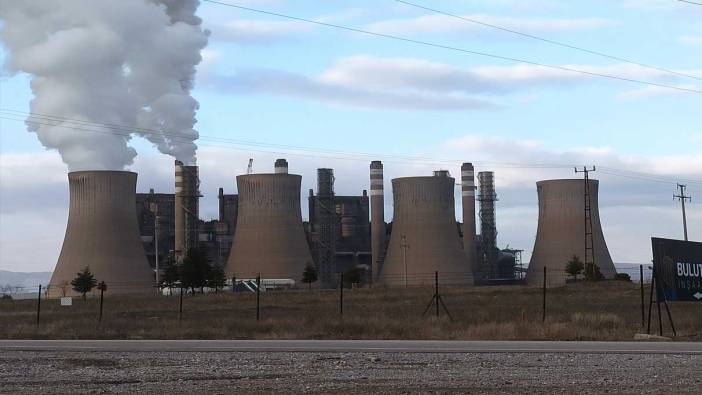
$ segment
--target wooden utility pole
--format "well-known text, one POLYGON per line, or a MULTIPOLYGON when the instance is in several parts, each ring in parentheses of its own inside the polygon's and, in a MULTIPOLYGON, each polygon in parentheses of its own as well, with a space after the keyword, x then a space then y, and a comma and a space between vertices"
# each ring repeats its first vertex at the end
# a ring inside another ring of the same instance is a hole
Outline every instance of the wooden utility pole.
POLYGON ((680 194, 678 195, 674 195, 674 199, 679 199, 681 202, 683 222, 684 236, 684 240, 688 242, 688 234, 686 216, 686 212, 685 201, 691 201, 691 196, 686 196, 685 193, 686 185, 677 184, 680 194))

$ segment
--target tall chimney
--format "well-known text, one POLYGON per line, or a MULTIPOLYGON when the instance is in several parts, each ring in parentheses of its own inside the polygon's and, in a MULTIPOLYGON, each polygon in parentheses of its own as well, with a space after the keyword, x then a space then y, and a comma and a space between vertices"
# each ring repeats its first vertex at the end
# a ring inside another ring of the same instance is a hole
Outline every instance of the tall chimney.
POLYGON ((175 160, 175 257, 177 262, 182 262, 189 249, 197 247, 198 241, 197 235, 198 231, 199 209, 199 172, 197 166, 185 166, 181 161, 175 160))
POLYGON ((372 262, 372 271, 374 279, 378 277, 383 261, 385 254, 385 248, 386 226, 384 216, 384 195, 383 172, 383 165, 381 161, 372 161, 370 165, 370 188, 371 210, 371 240, 372 262))
POLYGON ((274 170, 275 174, 288 174, 288 162, 284 159, 278 159, 275 161, 274 170))
POLYGON ((463 236, 463 247, 470 269, 474 272, 477 268, 477 256, 475 243, 476 233, 475 210, 475 192, 476 188, 475 184, 474 167, 471 163, 463 163, 461 167, 462 193, 463 236))

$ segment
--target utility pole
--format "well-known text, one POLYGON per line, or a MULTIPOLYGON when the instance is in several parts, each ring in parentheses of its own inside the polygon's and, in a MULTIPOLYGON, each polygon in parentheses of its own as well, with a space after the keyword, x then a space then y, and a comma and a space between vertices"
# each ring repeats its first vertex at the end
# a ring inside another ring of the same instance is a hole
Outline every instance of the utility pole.
POLYGON ((688 242, 688 234, 686 216, 686 212, 685 201, 691 201, 691 196, 686 196, 685 193, 686 185, 677 184, 680 194, 678 195, 674 195, 674 199, 679 199, 681 202, 683 222, 684 234, 684 240, 688 242))
POLYGON ((153 200, 150 208, 154 215, 154 237, 155 259, 155 275, 156 285, 157 291, 159 288, 159 248, 158 244, 159 236, 158 231, 159 233, 159 225, 158 204, 153 200))
POLYGON ((406 237, 407 236, 403 235, 401 237, 401 246, 403 250, 403 254, 404 274, 404 282, 405 288, 408 288, 408 277, 407 262, 406 257, 407 259, 407 252, 408 246, 407 242, 406 237))
POLYGON ((584 237, 585 255, 584 262, 586 273, 589 271, 591 278, 594 278, 596 261, 595 256, 592 221, 592 216, 591 199, 589 179, 589 172, 596 172, 596 167, 589 168, 585 166, 581 170, 575 167, 575 173, 584 173, 584 209, 585 233, 584 237))

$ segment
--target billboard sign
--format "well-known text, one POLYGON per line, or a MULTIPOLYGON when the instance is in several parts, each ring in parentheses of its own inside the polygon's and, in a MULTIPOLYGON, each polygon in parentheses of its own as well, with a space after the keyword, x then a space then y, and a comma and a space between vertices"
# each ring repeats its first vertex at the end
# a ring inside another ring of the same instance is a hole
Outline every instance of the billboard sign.
POLYGON ((654 269, 656 273, 656 280, 660 285, 659 292, 663 292, 666 299, 672 301, 702 301, 702 243, 658 238, 652 238, 652 246, 654 261, 654 269))

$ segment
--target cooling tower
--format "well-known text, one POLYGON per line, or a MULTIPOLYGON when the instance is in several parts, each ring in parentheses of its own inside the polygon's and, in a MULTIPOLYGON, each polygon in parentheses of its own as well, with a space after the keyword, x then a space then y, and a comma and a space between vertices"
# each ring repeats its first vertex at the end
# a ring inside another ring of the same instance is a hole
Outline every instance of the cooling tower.
POLYGON ((416 177, 398 178, 392 180, 394 202, 394 216, 388 251, 379 278, 382 283, 391 286, 403 286, 406 278, 407 285, 426 285, 433 284, 435 271, 439 271, 439 276, 441 284, 473 284, 473 274, 463 251, 456 224, 454 198, 454 179, 445 172, 436 172, 434 177, 416 177))
POLYGON ((384 196, 383 173, 383 164, 379 161, 373 161, 370 165, 370 188, 371 210, 371 231, 372 275, 373 279, 377 278, 385 255, 385 249, 386 227, 384 216, 384 196))
POLYGON ((150 292, 154 288, 154 276, 146 257, 139 235, 136 210, 136 173, 120 171, 81 171, 69 173, 70 204, 68 221, 63 246, 49 285, 48 296, 55 297, 77 295, 69 284, 84 267, 89 267, 96 280, 106 282, 109 294, 150 292))
POLYGON ((177 262, 181 262, 190 249, 198 246, 199 198, 200 196, 199 189, 199 177, 198 166, 185 166, 181 161, 175 160, 175 243, 174 252, 177 262))
POLYGON ((477 256, 475 240, 476 236, 475 207, 475 183, 474 168, 471 163, 463 163, 461 167, 462 185, 462 204, 463 226, 463 247, 469 267, 474 271, 477 266, 477 256))
MULTIPOLYGON (((567 276, 565 268, 574 255, 585 261, 585 186, 584 180, 572 179, 537 181, 539 208, 539 214, 537 236, 528 270, 527 281, 530 286, 543 286, 543 268, 547 266, 547 287, 565 286, 567 276)), ((616 271, 605 241, 601 226, 598 205, 598 180, 590 180, 589 184, 591 208, 592 234, 595 261, 606 278, 614 278, 616 271)))
POLYGON ((254 278, 259 274, 265 279, 292 279, 299 281, 306 265, 314 263, 311 255, 302 223, 300 199, 301 176, 281 171, 288 166, 276 166, 276 174, 251 174, 237 176, 238 197, 238 214, 235 234, 226 269, 227 277, 254 278))

